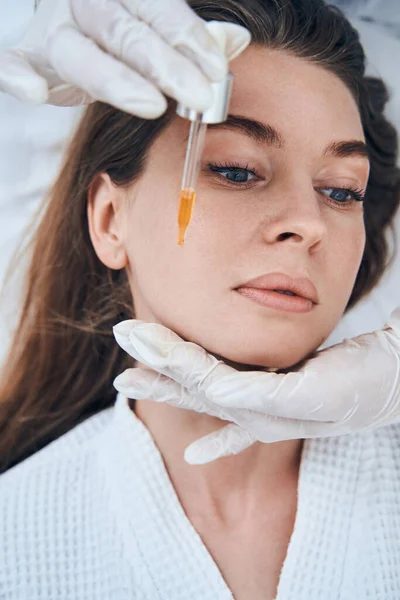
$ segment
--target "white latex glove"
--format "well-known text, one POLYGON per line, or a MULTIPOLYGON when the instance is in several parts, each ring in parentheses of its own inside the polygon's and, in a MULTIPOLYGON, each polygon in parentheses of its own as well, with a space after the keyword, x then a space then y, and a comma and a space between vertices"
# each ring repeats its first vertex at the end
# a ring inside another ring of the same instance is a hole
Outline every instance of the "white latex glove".
POLYGON ((400 422, 400 307, 397 307, 384 330, 363 335, 318 353, 298 371, 285 374, 270 373, 262 371, 239 372, 215 358, 198 345, 184 341, 176 334, 162 325, 136 320, 123 321, 114 327, 114 335, 120 346, 137 360, 151 369, 133 368, 116 377, 114 387, 129 398, 147 399, 209 414, 233 422, 191 444, 185 451, 185 461, 194 464, 201 464, 229 454, 236 454, 257 441, 266 443, 284 440, 336 436, 379 427, 400 422))
POLYGON ((199 111, 205 110, 212 103, 212 93, 209 83, 223 78, 227 69, 227 62, 239 54, 250 43, 250 34, 244 27, 222 21, 220 25, 227 39, 225 56, 220 50, 206 23, 182 0, 42 0, 26 34, 19 45, 0 54, 0 90, 11 94, 24 101, 69 106, 89 103, 94 100, 101 100, 125 111, 144 118, 157 118, 167 107, 165 94, 199 111))

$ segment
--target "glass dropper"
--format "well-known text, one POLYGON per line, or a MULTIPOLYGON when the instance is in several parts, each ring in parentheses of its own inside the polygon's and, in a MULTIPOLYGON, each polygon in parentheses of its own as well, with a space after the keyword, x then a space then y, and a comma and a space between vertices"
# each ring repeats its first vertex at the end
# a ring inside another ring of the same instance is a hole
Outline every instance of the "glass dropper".
MULTIPOLYGON (((191 220, 196 196, 196 189, 202 153, 204 148, 205 136, 208 123, 220 123, 226 120, 229 106, 233 77, 232 73, 228 73, 222 80, 211 84, 213 99, 211 107, 202 113, 178 103, 176 111, 178 115, 191 121, 185 160, 179 204, 178 221, 179 230, 177 243, 183 247, 186 231, 191 220)), ((222 52, 225 52, 226 40, 226 34, 221 22, 214 21, 206 23, 206 27, 216 40, 222 52)))
POLYGON ((186 231, 192 217, 196 193, 196 189, 201 157, 204 148, 205 136, 207 125, 201 119, 202 114, 198 112, 199 118, 190 123, 189 137, 188 142, 185 160, 184 171, 182 181, 178 219, 179 232, 178 235, 178 244, 183 245, 186 231))

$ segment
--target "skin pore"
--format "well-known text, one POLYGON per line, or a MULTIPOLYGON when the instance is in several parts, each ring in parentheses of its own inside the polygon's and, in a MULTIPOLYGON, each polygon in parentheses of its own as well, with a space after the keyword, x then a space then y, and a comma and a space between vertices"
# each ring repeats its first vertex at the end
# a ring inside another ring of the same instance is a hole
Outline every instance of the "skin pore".
MULTIPOLYGON (((245 370, 271 367, 288 368, 308 356, 328 337, 342 315, 354 285, 365 242, 362 204, 349 189, 364 192, 368 181, 369 163, 358 144, 348 144, 338 152, 338 143, 365 141, 357 107, 345 84, 322 67, 276 50, 250 46, 229 65, 235 77, 229 114, 265 124, 270 135, 255 135, 255 126, 233 117, 231 123, 208 128, 193 217, 183 247, 176 245, 178 200, 189 124, 177 116, 151 147, 143 176, 129 188, 117 188, 104 173, 92 185, 88 210, 91 239, 98 256, 109 268, 128 270, 137 319, 160 323, 236 367, 245 370), (318 303, 307 313, 283 312, 257 304, 234 290, 248 280, 273 271, 310 279, 318 291, 318 303), (272 127, 281 138, 271 135, 272 127)), ((254 445, 242 453, 202 466, 189 466, 183 459, 184 448, 192 441, 227 424, 214 417, 144 400, 136 402, 135 413, 147 426, 161 452, 172 481, 187 514, 214 556, 230 552, 222 540, 242 549, 239 564, 244 565, 243 548, 251 547, 251 553, 265 553, 267 544, 274 570, 272 590, 276 584, 294 523, 298 474, 303 440, 254 445)), ((242 588, 242 593, 256 599, 256 589, 242 588)), ((228 582, 228 574, 222 559, 218 563, 228 582)), ((230 554, 230 564, 235 564, 235 557, 230 554)))

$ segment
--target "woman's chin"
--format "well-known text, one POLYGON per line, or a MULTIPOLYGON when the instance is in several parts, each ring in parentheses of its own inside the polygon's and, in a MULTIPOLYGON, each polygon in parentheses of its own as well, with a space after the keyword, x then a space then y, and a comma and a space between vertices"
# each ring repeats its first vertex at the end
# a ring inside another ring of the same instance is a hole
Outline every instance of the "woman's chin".
POLYGON ((264 355, 260 357, 250 356, 230 356, 220 355, 209 351, 209 353, 229 366, 239 371, 267 371, 272 372, 288 370, 295 370, 314 353, 314 348, 306 352, 296 351, 278 353, 274 353, 270 355, 264 355))

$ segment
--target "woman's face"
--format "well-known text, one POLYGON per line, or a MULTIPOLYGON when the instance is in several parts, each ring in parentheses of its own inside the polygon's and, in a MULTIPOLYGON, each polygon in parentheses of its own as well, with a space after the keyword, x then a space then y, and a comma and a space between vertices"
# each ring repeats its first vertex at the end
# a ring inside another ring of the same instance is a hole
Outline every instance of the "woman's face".
POLYGON ((137 318, 163 324, 185 339, 199 344, 211 353, 232 363, 283 368, 294 365, 316 349, 332 331, 343 313, 351 293, 362 256, 365 240, 362 202, 356 201, 357 191, 365 192, 370 167, 361 147, 364 137, 357 107, 349 91, 339 79, 319 66, 281 52, 259 47, 250 47, 231 63, 234 81, 230 110, 232 123, 208 127, 193 216, 183 246, 177 245, 177 226, 178 203, 189 124, 177 116, 151 147, 145 172, 128 190, 130 200, 126 205, 124 240, 129 261, 128 270, 137 318), (236 290, 253 278, 272 273, 285 274, 292 278, 308 278, 316 288, 314 303, 290 299, 284 307, 288 295, 270 293, 267 307, 236 290))

